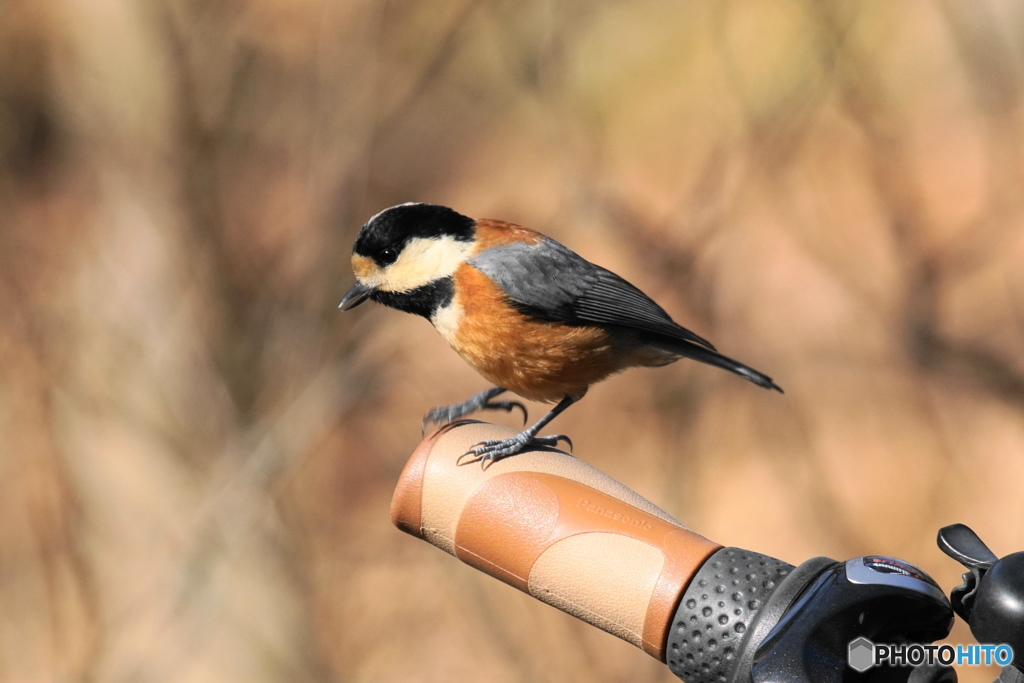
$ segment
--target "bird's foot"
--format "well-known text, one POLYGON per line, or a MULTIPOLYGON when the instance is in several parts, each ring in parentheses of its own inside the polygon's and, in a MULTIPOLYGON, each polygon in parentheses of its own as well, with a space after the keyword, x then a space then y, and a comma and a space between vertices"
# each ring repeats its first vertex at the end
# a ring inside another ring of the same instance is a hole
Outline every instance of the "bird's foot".
POLYGON ((447 406, 436 407, 426 413, 422 423, 422 432, 426 433, 428 427, 432 424, 443 426, 471 413, 482 410, 502 410, 509 413, 516 409, 522 411, 524 425, 528 416, 526 407, 522 403, 513 400, 493 401, 486 391, 463 402, 447 406))
POLYGON ((573 446, 571 440, 565 435, 557 435, 537 437, 529 429, 508 439, 490 440, 477 443, 469 450, 457 459, 457 465, 462 465, 480 462, 484 470, 494 462, 517 454, 528 448, 539 447, 556 447, 560 441, 567 442, 570 452, 573 446))

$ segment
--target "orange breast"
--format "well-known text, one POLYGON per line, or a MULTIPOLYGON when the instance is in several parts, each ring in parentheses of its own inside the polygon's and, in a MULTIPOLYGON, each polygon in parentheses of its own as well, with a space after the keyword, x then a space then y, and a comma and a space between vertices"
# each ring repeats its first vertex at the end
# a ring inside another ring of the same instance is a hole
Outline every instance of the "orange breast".
POLYGON ((465 264, 455 272, 456 303, 461 309, 458 325, 447 338, 452 347, 485 378, 530 400, 553 402, 569 395, 581 394, 590 385, 625 367, 636 364, 636 354, 621 347, 609 333, 598 327, 577 327, 531 319, 508 305, 501 290, 481 272, 465 264))

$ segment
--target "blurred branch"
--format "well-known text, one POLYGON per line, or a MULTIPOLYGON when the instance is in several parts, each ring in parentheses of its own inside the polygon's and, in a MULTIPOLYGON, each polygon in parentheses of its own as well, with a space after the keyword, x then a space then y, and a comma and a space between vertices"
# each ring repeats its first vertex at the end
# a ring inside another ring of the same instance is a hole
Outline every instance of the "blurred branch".
POLYGON ((258 374, 258 357, 263 338, 254 327, 259 284, 263 279, 261 274, 252 272, 252 264, 240 269, 227 241, 218 163, 228 141, 234 114, 239 105, 242 86, 255 67, 256 54, 241 46, 237 48, 238 55, 226 80, 223 109, 208 124, 202 115, 201 100, 186 32, 167 5, 157 5, 154 10, 160 14, 155 23, 163 32, 171 57, 173 100, 177 107, 175 120, 178 124, 180 200, 185 213, 183 227, 188 237, 186 247, 195 259, 183 264, 201 281, 215 289, 207 299, 209 305, 219 307, 217 312, 225 324, 224 341, 211 349, 215 360, 222 369, 221 376, 241 416, 249 415, 262 382, 258 374), (204 266, 210 277, 200 277, 197 265, 204 266))
POLYGON ((373 144, 373 140, 386 136, 405 118, 409 116, 411 107, 429 88, 441 74, 455 52, 461 32, 476 9, 481 4, 481 0, 466 0, 437 41, 432 55, 422 63, 410 87, 393 103, 388 111, 378 114, 374 128, 368 142, 368 153, 373 144))
MULTIPOLYGON (((828 64, 822 64, 820 69, 809 59, 799 67, 799 75, 790 83, 779 83, 769 99, 753 99, 746 91, 738 58, 729 47, 727 32, 733 12, 744 11, 735 7, 735 3, 715 3, 713 10, 717 54, 725 70, 731 92, 740 106, 748 152, 751 159, 757 163, 759 171, 770 176, 791 162, 812 127, 812 119, 820 111, 830 92, 829 83, 826 78, 829 73, 828 64)), ((852 16, 848 18, 835 17, 834 39, 843 41, 860 10, 857 5, 852 5, 852 16)), ((825 38, 821 34, 807 37, 811 43, 817 45, 825 38)), ((801 4, 786 8, 788 12, 801 12, 801 4)), ((811 0, 812 5, 819 0, 811 0)))
POLYGON ((0 485, 0 596, 5 626, 0 636, 0 678, 7 680, 92 680, 105 639, 99 596, 100 586, 90 560, 81 498, 68 471, 69 446, 61 437, 61 419, 54 406, 67 377, 75 340, 68 337, 71 326, 61 295, 68 292, 66 263, 89 237, 88 226, 78 212, 81 186, 68 178, 83 165, 69 153, 70 141, 54 92, 52 30, 45 10, 30 2, 0 2, 0 288, 0 485), (66 205, 76 206, 74 213, 60 210, 66 205))
POLYGON ((699 281, 697 268, 700 258, 709 243, 725 229, 724 219, 727 214, 726 179, 729 155, 718 144, 702 162, 701 171, 690 192, 679 197, 676 206, 659 219, 652 221, 625 196, 610 189, 589 186, 588 201, 608 224, 616 226, 616 234, 629 236, 627 248, 633 251, 653 279, 670 283, 674 293, 685 300, 698 316, 704 329, 714 329, 714 310, 710 288, 699 281))
POLYGON ((1024 174, 1024 138, 1018 113, 1024 92, 1024 74, 1015 53, 1006 42, 989 4, 946 0, 940 4, 955 48, 966 73, 965 81, 974 97, 980 116, 980 121, 986 128, 990 195, 985 206, 969 224, 962 227, 937 256, 944 269, 961 275, 981 267, 1006 248, 1018 234, 1017 226, 1024 208, 1024 191, 1020 181, 1024 174))
MULTIPOLYGON (((927 249, 921 238, 929 228, 921 197, 914 185, 915 174, 898 131, 906 125, 900 122, 869 62, 851 42, 842 40, 843 33, 832 4, 827 3, 808 3, 817 10, 819 25, 832 39, 835 52, 836 80, 847 113, 863 132, 871 148, 873 187, 891 217, 890 228, 903 262, 906 279, 902 309, 903 337, 907 352, 918 366, 929 371, 959 370, 956 374, 1004 400, 1024 406, 1024 376, 995 354, 976 345, 952 339, 942 326, 940 307, 941 294, 951 278, 964 275, 966 265, 976 267, 985 261, 976 255, 970 259, 948 259, 927 249)), ((1006 88, 999 88, 1001 96, 985 98, 1001 105, 984 112, 990 120, 1005 117, 1006 88)), ((989 239, 990 247, 999 242, 989 239)))

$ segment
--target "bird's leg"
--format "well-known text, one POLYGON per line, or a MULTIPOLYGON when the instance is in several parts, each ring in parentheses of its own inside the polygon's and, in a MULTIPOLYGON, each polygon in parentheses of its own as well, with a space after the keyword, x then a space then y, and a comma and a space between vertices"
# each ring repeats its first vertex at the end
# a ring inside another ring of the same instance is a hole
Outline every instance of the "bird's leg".
POLYGON ((458 464, 481 462, 484 469, 493 462, 519 453, 528 447, 544 446, 555 447, 561 441, 565 441, 572 450, 572 441, 566 435, 560 435, 537 437, 537 433, 554 418, 583 396, 567 396, 533 425, 515 436, 505 439, 484 441, 476 444, 459 458, 458 464))
POLYGON ((463 402, 447 406, 436 407, 426 413, 423 420, 422 427, 424 433, 430 424, 444 425, 471 413, 481 410, 503 410, 510 413, 515 407, 522 411, 524 425, 527 419, 527 411, 524 405, 517 401, 492 401, 491 399, 505 392, 505 388, 496 386, 481 392, 463 402))

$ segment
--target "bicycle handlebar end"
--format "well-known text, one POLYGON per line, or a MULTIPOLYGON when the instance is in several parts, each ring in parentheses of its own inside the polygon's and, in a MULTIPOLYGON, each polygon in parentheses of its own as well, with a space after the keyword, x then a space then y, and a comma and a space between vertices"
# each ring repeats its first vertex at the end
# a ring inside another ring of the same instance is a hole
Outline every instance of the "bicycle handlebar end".
POLYGON ((680 596, 695 572, 720 545, 690 531, 641 496, 578 459, 554 449, 529 450, 486 467, 457 464, 458 458, 477 442, 511 435, 509 429, 485 423, 465 421, 447 426, 428 436, 414 452, 401 476, 392 501, 392 520, 399 529, 425 540, 470 565, 572 615, 615 635, 663 661, 668 629, 680 596))

